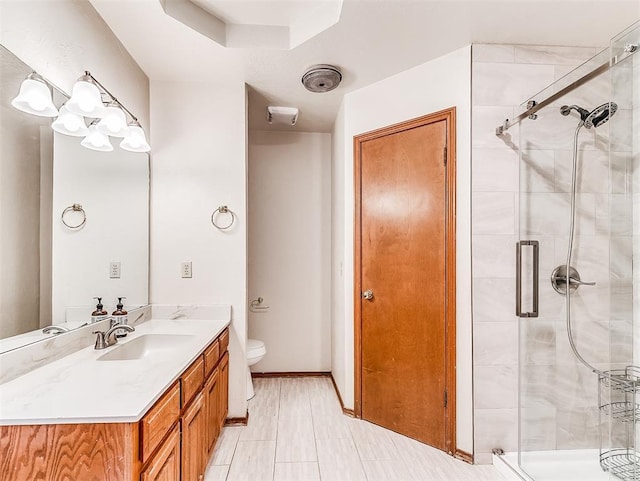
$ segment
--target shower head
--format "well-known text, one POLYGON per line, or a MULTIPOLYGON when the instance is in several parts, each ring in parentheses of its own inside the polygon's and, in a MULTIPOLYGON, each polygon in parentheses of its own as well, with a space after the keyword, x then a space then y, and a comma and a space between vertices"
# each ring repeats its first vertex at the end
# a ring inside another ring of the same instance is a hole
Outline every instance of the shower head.
POLYGON ((606 103, 599 106, 590 112, 582 107, 575 105, 569 106, 565 105, 560 108, 560 113, 564 116, 569 115, 572 110, 576 110, 580 115, 581 120, 586 128, 590 130, 591 126, 596 128, 605 123, 617 112, 617 103, 611 102, 610 103, 606 103))
POLYGON ((600 105, 591 112, 590 112, 585 121, 585 128, 591 128, 591 126, 596 128, 605 123, 615 114, 618 108, 617 103, 611 102, 600 105))

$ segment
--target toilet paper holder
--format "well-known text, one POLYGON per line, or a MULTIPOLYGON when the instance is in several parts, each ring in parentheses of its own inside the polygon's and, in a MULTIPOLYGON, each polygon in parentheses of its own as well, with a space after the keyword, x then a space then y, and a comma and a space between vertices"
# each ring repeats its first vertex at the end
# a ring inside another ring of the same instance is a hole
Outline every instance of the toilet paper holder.
POLYGON ((249 307, 251 312, 263 312, 269 309, 271 307, 262 305, 264 301, 263 297, 258 297, 258 298, 251 301, 249 307))

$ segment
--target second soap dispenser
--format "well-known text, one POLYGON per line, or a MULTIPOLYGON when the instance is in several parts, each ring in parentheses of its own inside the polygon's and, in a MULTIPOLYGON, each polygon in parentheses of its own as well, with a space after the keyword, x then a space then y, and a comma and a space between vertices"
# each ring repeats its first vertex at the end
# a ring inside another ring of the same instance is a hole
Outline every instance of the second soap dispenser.
MULTIPOLYGON (((128 325, 128 312, 124 308, 122 303, 122 299, 126 299, 126 297, 118 297, 118 303, 115 310, 112 314, 112 326, 121 325, 128 325)), ((127 336, 127 331, 123 329, 119 329, 115 331, 115 336, 119 338, 127 336)))

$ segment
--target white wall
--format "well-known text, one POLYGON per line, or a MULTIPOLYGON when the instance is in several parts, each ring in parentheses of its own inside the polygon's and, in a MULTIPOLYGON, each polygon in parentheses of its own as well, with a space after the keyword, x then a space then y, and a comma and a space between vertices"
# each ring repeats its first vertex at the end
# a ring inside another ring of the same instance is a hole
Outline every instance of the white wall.
POLYGON ((331 138, 330 134, 314 133, 251 131, 249 135, 249 282, 249 299, 263 298, 269 310, 249 312, 249 337, 265 341, 268 355, 252 369, 258 372, 329 371, 331 366, 330 305, 331 229, 331 138))
POLYGON ((246 217, 246 95, 244 82, 213 83, 199 82, 152 81, 151 86, 151 126, 154 143, 151 180, 151 303, 191 305, 232 304, 232 325, 230 340, 230 378, 229 417, 242 417, 246 415, 246 362, 245 351, 247 330, 246 217), (221 205, 226 205, 238 216, 233 227, 226 231, 218 231, 210 221, 212 212, 221 205), (192 261, 193 278, 187 279, 180 278, 180 263, 192 261))
POLYGON ((471 290, 470 219, 470 112, 471 67, 470 47, 465 47, 447 55, 346 95, 334 126, 333 159, 333 250, 332 272, 333 284, 333 373, 346 407, 354 408, 353 293, 353 225, 354 220, 353 153, 352 140, 355 135, 455 106, 457 110, 457 291, 457 449, 469 452, 473 451, 472 428, 471 290))

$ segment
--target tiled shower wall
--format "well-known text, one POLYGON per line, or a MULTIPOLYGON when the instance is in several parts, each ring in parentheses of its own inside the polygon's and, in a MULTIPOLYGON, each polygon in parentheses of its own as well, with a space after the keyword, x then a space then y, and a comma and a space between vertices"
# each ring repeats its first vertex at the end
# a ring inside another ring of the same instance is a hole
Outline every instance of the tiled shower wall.
MULTIPOLYGON (((472 188, 474 355, 474 448, 476 463, 490 462, 491 449, 518 450, 518 362, 519 344, 522 357, 523 450, 597 447, 597 378, 573 359, 564 330, 564 298, 552 291, 548 278, 555 265, 563 264, 567 246, 572 138, 578 117, 561 117, 558 107, 565 102, 592 108, 609 99, 608 78, 602 77, 539 112, 538 120, 526 120, 502 137, 495 136, 495 128, 506 118, 513 118, 522 102, 547 87, 595 54, 596 49, 499 45, 474 45, 472 57, 472 188), (515 244, 519 237, 519 222, 522 226, 522 238, 537 239, 541 246, 540 317, 522 323, 521 345, 515 313, 515 244), (519 175, 520 134, 523 138, 523 173, 519 175), (524 191, 520 205, 519 190, 524 191)), ((632 317, 626 302, 616 303, 616 277, 630 279, 630 251, 629 212, 625 205, 613 205, 611 210, 622 214, 614 239, 609 232, 609 200, 623 204, 624 200, 609 195, 609 163, 606 133, 581 132, 581 173, 579 180, 579 204, 573 265, 580 265, 582 278, 598 282, 598 289, 582 289, 573 299, 577 342, 587 358, 607 369, 611 362, 627 362, 632 350, 616 348, 610 357, 610 332, 627 348, 632 317), (620 312, 610 315, 610 306, 621 305, 620 312), (610 276, 610 262, 616 275, 610 276)), ((627 153, 618 169, 613 169, 611 184, 621 189, 629 174, 627 153)))

